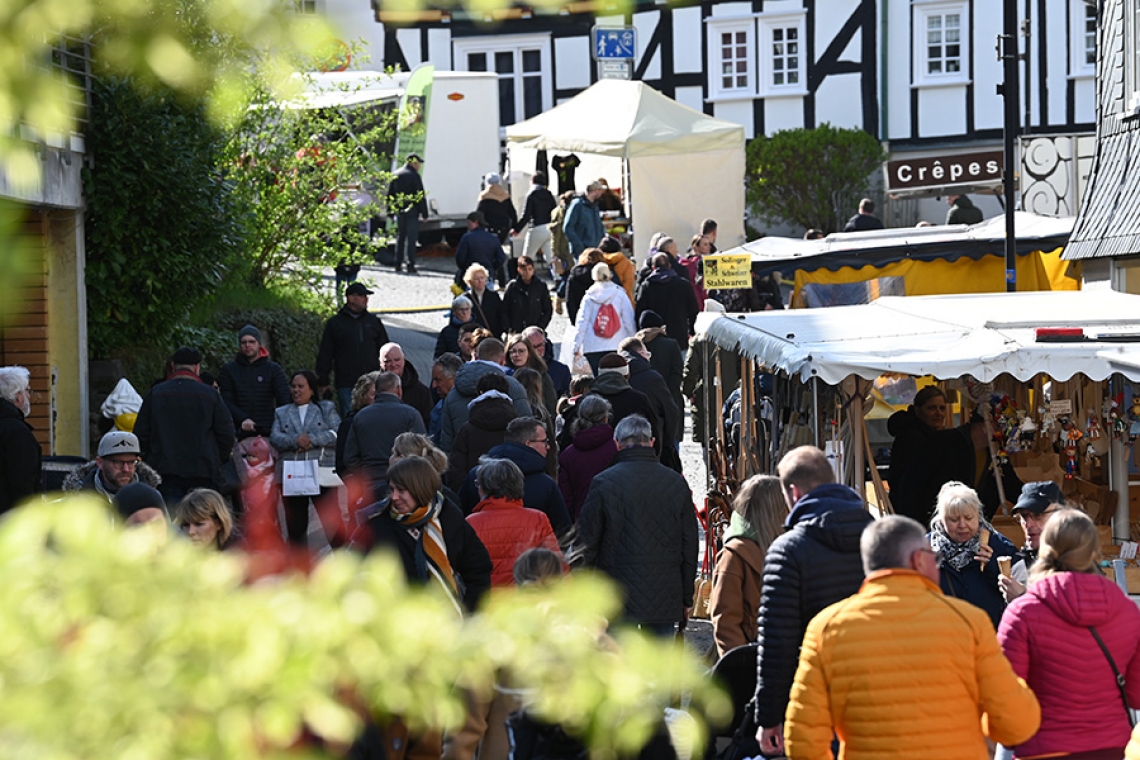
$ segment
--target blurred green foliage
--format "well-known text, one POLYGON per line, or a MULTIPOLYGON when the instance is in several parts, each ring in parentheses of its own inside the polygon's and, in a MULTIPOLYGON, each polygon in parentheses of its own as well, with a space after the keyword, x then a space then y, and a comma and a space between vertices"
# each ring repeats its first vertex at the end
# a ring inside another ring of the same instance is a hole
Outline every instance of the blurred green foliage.
POLYGON ((643 743, 665 707, 686 692, 697 712, 723 718, 732 709, 705 677, 702 665, 680 648, 628 632, 618 636, 620 651, 598 645, 600 622, 620 609, 613 588, 593 578, 576 576, 547 590, 496 594, 483 613, 462 621, 442 595, 406 586, 398 560, 382 554, 365 558, 336 552, 306 577, 295 575, 245 583, 242 554, 207 552, 168 534, 162 522, 121 533, 112 528, 105 503, 76 496, 64 501, 34 504, 10 513, 0 527, 0 754, 6 758, 228 758, 324 756, 316 746, 306 755, 302 730, 341 748, 358 733, 364 717, 402 716, 415 727, 457 726, 463 712, 454 686, 489 689, 500 672, 534 695, 536 711, 581 736, 598 757, 614 757, 643 743))
POLYGON ((870 194, 871 176, 888 157, 876 138, 863 130, 838 128, 825 122, 817 128, 781 130, 770 136, 757 136, 748 143, 746 165, 746 196, 751 212, 770 224, 785 223, 809 229, 814 228, 828 234, 842 228, 844 221, 855 213, 859 199, 870 194))

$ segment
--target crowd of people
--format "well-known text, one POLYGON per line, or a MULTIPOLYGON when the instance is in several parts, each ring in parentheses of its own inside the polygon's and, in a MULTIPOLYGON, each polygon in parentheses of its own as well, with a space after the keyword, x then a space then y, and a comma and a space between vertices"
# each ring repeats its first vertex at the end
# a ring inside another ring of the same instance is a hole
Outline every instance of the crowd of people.
MULTIPOLYGON (((457 294, 425 377, 368 307, 372 291, 361 282, 347 285, 344 305, 326 322, 313 368, 287 372, 271 358, 260 329, 250 324, 237 333, 237 352, 210 383, 196 348, 175 350, 166 377, 150 388, 132 431, 113 429, 99 440, 96 458, 69 473, 62 488, 101 497, 124 526, 167 520, 198 546, 215 551, 285 551, 311 557, 310 547, 395 553, 408 580, 442 592, 460 615, 472 614, 493 589, 589 567, 612 577, 623 595, 620 621, 667 639, 682 631, 693 609, 700 527, 678 452, 687 401, 699 412, 719 423, 719 410, 698 408, 699 389, 711 379, 706 348, 692 336, 696 314, 711 304, 734 310, 783 308, 777 285, 762 278, 737 291, 704 291, 701 258, 715 250, 717 224, 706 219, 683 257, 675 239, 659 233, 639 267, 605 231, 597 211, 600 183, 558 203, 537 175, 520 218, 493 174, 457 250, 457 294), (545 329, 564 304, 574 325, 569 364, 559 360, 545 329), (503 245, 529 224, 525 252, 512 261, 503 245), (551 291, 537 267, 553 261, 551 291), (314 512, 324 539, 310 536, 314 512)), ((993 757, 1121 758, 1130 739, 1131 705, 1140 705, 1140 609, 1100 573, 1096 528, 1052 483, 1005 483, 1026 540, 1019 548, 990 524, 998 504, 986 490, 984 433, 978 419, 948 431, 946 395, 932 386, 889 423, 896 440, 889 480, 897 514, 875 519, 856 490, 838 483, 825 453, 807 445, 786 453, 773 475, 755 475, 739 487, 714 573, 710 608, 717 658, 753 646, 756 679, 746 718, 754 756, 798 758, 993 757)), ((26 421, 33 402, 27 369, 0 367, 0 437, 4 442, 0 510, 37 491, 39 448, 26 421)), ((397 757, 506 758, 502 704, 469 696, 467 723, 452 736, 402 733, 385 747, 397 757)), ((740 378, 726 368, 719 380, 731 388, 740 378)), ((403 257, 414 272, 414 243, 403 257)))

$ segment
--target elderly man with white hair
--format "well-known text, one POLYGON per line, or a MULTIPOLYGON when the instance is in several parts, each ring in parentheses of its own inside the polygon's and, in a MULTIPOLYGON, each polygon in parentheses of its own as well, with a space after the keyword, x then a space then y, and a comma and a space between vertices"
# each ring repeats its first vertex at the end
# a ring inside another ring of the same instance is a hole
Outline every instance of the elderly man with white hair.
POLYGON ((0 513, 5 512, 27 497, 41 490, 41 448, 26 420, 31 411, 30 373, 26 368, 19 366, 0 367, 0 513))

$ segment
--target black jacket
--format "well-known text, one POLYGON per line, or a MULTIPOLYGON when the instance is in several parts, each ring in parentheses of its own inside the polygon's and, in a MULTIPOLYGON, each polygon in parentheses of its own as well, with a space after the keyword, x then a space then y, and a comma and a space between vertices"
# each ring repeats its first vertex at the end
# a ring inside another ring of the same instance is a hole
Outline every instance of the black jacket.
POLYGON ((501 274, 500 269, 505 263, 506 256, 502 248, 502 243, 496 235, 485 227, 478 227, 465 233, 461 238, 455 254, 457 270, 456 283, 462 285, 462 277, 470 266, 477 263, 483 266, 489 273, 492 279, 501 274))
POLYGON ((429 213, 421 177, 417 171, 408 165, 404 165, 394 173, 387 194, 390 211, 397 213, 408 211, 413 211, 426 219, 429 213), (407 196, 411 196, 419 193, 419 198, 414 201, 408 200, 407 196), (397 196, 405 196, 402 200, 397 201, 397 196))
POLYGON ((893 439, 888 476, 891 503, 896 513, 913 518, 926 527, 929 523, 942 482, 938 476, 944 466, 937 451, 935 436, 936 431, 919 420, 912 406, 907 409, 893 413, 888 420, 887 429, 893 439))
POLYGON ((489 287, 484 290, 482 297, 478 297, 472 290, 468 289, 464 294, 472 303, 472 320, 489 330, 497 337, 502 335, 506 330, 506 318, 505 307, 499 294, 489 287))
MULTIPOLYGON (((624 418, 632 414, 638 414, 646 418, 651 425, 657 442, 655 447, 659 454, 664 440, 662 432, 662 423, 645 394, 633 388, 627 378, 615 372, 606 372, 602 371, 592 384, 590 392, 603 397, 611 403, 611 413, 610 424, 615 427, 624 418)), ((571 439, 562 448, 570 445, 571 439)))
POLYGON ((536 185, 531 188, 526 197, 522 216, 514 228, 516 232, 520 231, 530 223, 536 227, 550 224, 552 213, 558 204, 552 193, 544 186, 536 185))
POLYGON ((696 318, 699 311, 693 289, 689 281, 679 276, 672 270, 656 270, 642 282, 637 291, 636 308, 636 316, 640 319, 641 314, 648 310, 656 312, 664 320, 667 335, 676 341, 682 350, 687 349, 696 318))
POLYGON ((506 286, 503 298, 506 315, 506 328, 510 334, 519 334, 527 327, 535 325, 545 329, 551 320, 553 311, 550 293, 545 283, 535 275, 528 284, 520 278, 512 279, 506 286))
POLYGON ((326 322, 316 361, 316 370, 319 386, 328 386, 330 370, 335 372, 335 388, 352 388, 359 376, 379 369, 379 349, 390 340, 383 324, 377 316, 367 311, 355 316, 346 305, 326 322))
MULTIPOLYGON (((533 449, 520 443, 505 442, 494 447, 487 453, 490 457, 508 459, 516 464, 524 474, 525 480, 523 503, 525 507, 538 510, 546 514, 556 535, 561 539, 570 527, 570 517, 560 490, 555 482, 546 472, 546 458, 533 449)), ((475 483, 475 469, 467 473, 459 492, 460 506, 465 514, 470 514, 479 501, 478 493, 475 483)))
POLYGON ((404 404, 410 406, 420 413, 426 430, 430 423, 431 411, 436 402, 431 390, 419 380, 418 372, 410 360, 405 359, 405 367, 401 378, 402 398, 404 404))
POLYGON ((960 195, 948 211, 946 221, 947 224, 976 224, 981 222, 984 218, 982 211, 976 207, 966 195, 960 195))
POLYGON ((622 353, 629 363, 629 385, 646 396, 661 422, 662 445, 658 447, 662 463, 681 473, 681 463, 675 447, 672 442, 679 439, 678 428, 683 428, 683 419, 664 380, 658 372, 653 369, 649 361, 636 354, 622 353))
POLYGON ((569 272, 566 289, 566 302, 568 318, 572 324, 576 324, 576 317, 586 291, 593 285, 592 272, 593 265, 575 265, 569 272))
POLYGON ((21 410, 5 399, 0 399, 0 513, 6 512, 23 499, 41 490, 41 448, 21 410))
POLYGON ((649 331, 639 332, 639 336, 651 354, 650 365, 663 377, 681 416, 681 424, 677 431, 677 440, 681 440, 684 432, 684 403, 681 391, 684 374, 684 359, 679 344, 670 337, 651 328, 649 331), (647 332, 652 334, 651 338, 649 334, 641 335, 647 332))
POLYGON ((783 723, 803 636, 811 619, 824 608, 857 592, 864 578, 859 543, 864 528, 872 519, 856 492, 847 486, 832 483, 819 486, 798 501, 784 524, 790 529, 772 543, 766 556, 762 578, 757 663, 757 697, 756 718, 758 726, 773 727, 783 723))
POLYGON ((885 229, 882 221, 874 215, 864 214, 856 214, 848 220, 842 232, 852 232, 885 229))
POLYGON ((426 427, 419 412, 405 404, 394 393, 378 392, 373 403, 360 409, 356 414, 347 435, 344 450, 344 462, 349 472, 365 471, 374 483, 385 480, 390 456, 396 437, 405 432, 426 433, 426 427))
POLYGON ((478 465, 480 457, 504 442, 507 424, 519 416, 510 398, 489 396, 471 404, 467 421, 458 430, 448 457, 450 467, 445 481, 451 488, 459 490, 469 472, 478 465))
MULTIPOLYGON (((444 499, 440 522, 449 561, 459 583, 465 607, 471 612, 475 611, 481 598, 489 590, 492 562, 486 548, 455 505, 444 499)), ((396 552, 402 563, 407 579, 412 582, 427 583, 429 578, 417 573, 415 557, 417 542, 405 527, 391 518, 386 499, 376 513, 352 537, 352 548, 368 553, 377 548, 387 548, 396 552)))
POLYGON ((218 377, 219 390, 232 416, 239 438, 255 435, 269 436, 271 431, 276 408, 291 402, 288 379, 280 365, 270 360, 267 354, 259 356, 252 361, 239 352, 234 360, 224 365, 218 377), (256 431, 252 433, 241 430, 241 423, 246 419, 252 419, 256 425, 256 431))
POLYGON ((449 316, 448 323, 438 334, 435 349, 433 353, 433 358, 437 358, 445 353, 453 353, 460 356, 460 351, 458 343, 459 335, 459 329, 464 323, 456 321, 454 317, 449 316))
POLYGON ((685 608, 692 607, 697 555, 697 521, 690 489, 684 477, 660 464, 652 450, 646 447, 634 447, 618 452, 611 466, 596 476, 590 487, 577 524, 578 533, 570 553, 573 566, 597 568, 615 580, 623 590, 625 617, 634 622, 648 624, 680 622, 685 608))
POLYGON ((190 371, 177 371, 169 379, 154 386, 142 404, 134 430, 146 460, 167 482, 188 481, 208 481, 217 485, 222 483, 221 466, 229 458, 235 442, 233 419, 219 393, 203 383, 190 371))

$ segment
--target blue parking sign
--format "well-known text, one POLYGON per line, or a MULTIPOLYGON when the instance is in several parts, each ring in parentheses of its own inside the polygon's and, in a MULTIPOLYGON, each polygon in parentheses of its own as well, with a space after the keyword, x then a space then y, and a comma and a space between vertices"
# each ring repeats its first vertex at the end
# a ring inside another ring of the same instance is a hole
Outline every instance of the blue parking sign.
POLYGON ((632 27, 593 27, 593 51, 595 60, 630 60, 635 58, 636 48, 636 30, 632 27))

